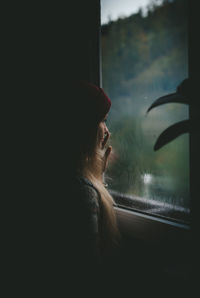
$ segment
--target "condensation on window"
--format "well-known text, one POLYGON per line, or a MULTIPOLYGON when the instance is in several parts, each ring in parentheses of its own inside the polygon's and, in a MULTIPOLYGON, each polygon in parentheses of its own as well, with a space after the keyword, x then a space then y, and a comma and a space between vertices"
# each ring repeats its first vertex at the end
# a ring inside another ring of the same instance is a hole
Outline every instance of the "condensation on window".
MULTIPOLYGON (((189 133, 184 133, 168 143, 158 150, 154 152, 154 146, 161 133, 170 126, 180 121, 189 119, 189 110, 187 104, 177 103, 169 103, 158 106, 147 113, 148 108, 158 98, 167 94, 175 92, 177 87, 183 80, 188 78, 188 29, 187 0, 175 0, 173 1, 150 1, 145 7, 141 8, 127 16, 120 16, 115 20, 110 19, 101 25, 101 50, 102 72, 102 86, 111 98, 112 106, 108 120, 108 126, 111 132, 112 154, 106 175, 110 190, 123 196, 120 200, 120 205, 132 207, 145 206, 147 212, 180 220, 189 221, 189 133)), ((103 0, 101 4, 103 14, 107 13, 103 0)), ((113 1, 106 0, 109 9, 111 9, 113 1)))

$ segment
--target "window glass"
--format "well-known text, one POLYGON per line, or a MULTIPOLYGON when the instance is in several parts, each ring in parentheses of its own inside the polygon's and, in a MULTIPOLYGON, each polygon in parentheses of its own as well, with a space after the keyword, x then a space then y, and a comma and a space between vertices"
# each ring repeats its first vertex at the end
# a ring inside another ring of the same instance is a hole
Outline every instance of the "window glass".
POLYGON ((172 125, 189 118, 189 111, 187 103, 168 103, 156 107, 147 113, 148 109, 155 100, 162 96, 175 92, 177 87, 184 79, 188 78, 188 27, 187 4, 186 0, 162 1, 124 1, 101 0, 101 50, 102 86, 110 97, 112 101, 112 107, 108 120, 108 126, 111 132, 112 154, 106 179, 110 190, 115 197, 118 204, 125 207, 136 209, 159 216, 166 217, 185 222, 189 221, 189 136, 187 132, 182 134, 155 151, 154 146, 161 133, 172 125), (134 7, 133 3, 139 3, 139 7, 134 7))

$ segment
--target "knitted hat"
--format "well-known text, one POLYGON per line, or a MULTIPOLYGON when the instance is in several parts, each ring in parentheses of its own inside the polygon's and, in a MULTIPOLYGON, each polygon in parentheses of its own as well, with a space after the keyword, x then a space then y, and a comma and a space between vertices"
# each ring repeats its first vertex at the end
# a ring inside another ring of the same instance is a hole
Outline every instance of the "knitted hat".
POLYGON ((99 122, 103 120, 105 116, 109 111, 111 106, 111 101, 110 99, 103 90, 103 89, 93 84, 84 81, 80 81, 78 82, 73 82, 72 85, 73 91, 71 99, 73 102, 75 109, 76 113, 78 113, 80 117, 90 122, 91 121, 99 122))

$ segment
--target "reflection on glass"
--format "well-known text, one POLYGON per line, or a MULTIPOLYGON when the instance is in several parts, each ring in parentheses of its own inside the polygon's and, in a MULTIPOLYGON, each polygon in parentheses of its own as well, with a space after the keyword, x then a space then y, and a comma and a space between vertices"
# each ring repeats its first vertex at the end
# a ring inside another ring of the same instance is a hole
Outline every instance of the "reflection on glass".
POLYGON ((147 115, 146 111, 156 98, 176 91, 176 87, 188 76, 187 45, 187 2, 183 0, 175 0, 173 1, 160 1, 158 6, 154 0, 146 9, 147 13, 143 15, 141 10, 129 16, 102 25, 101 30, 102 78, 102 85, 112 100, 112 107, 108 124, 112 134, 111 138, 113 149, 112 157, 107 175, 110 188, 121 193, 148 201, 160 202, 162 206, 172 205, 176 208, 183 208, 187 213, 189 209, 189 135, 185 134, 180 136, 157 151, 152 150, 158 137, 166 128, 175 123, 188 118, 188 106, 176 103, 165 104, 154 109, 147 115))

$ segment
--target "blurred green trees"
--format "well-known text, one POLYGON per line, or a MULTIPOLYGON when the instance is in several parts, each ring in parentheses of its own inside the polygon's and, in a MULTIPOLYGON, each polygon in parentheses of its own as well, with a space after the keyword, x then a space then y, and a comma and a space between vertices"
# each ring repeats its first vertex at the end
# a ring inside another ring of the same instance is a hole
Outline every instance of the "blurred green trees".
MULTIPOLYGON (((159 177, 167 177, 163 181, 163 197, 158 195, 159 199, 168 200, 179 198, 180 204, 188 205, 189 195, 189 145, 187 136, 182 136, 158 152, 153 152, 153 146, 157 137, 162 130, 173 123, 188 117, 188 108, 173 104, 163 109, 159 107, 146 117, 146 110, 156 98, 174 91, 179 83, 188 76, 188 45, 188 32, 187 1, 183 0, 165 1, 159 7, 153 1, 145 18, 140 11, 126 18, 120 19, 102 26, 101 31, 102 57, 102 83, 103 87, 112 100, 112 107, 108 124, 112 134, 113 151, 115 158, 111 164, 107 174, 110 178, 110 187, 118 191, 143 196, 145 186, 141 177, 146 173, 159 177), (167 186, 168 180, 173 181, 167 186)), ((157 196, 154 188, 152 195, 157 196)))
POLYGON ((153 11, 149 11, 147 17, 142 17, 141 11, 127 18, 118 20, 102 26, 102 57, 103 79, 103 85, 113 100, 120 95, 129 94, 133 89, 133 84, 137 83, 137 79, 140 74, 140 81, 144 79, 144 86, 148 91, 155 83, 162 90, 176 87, 187 70, 187 43, 187 30, 188 26, 187 21, 187 1, 183 0, 177 0, 175 1, 164 1, 163 6, 155 6, 153 11), (147 80, 147 70, 152 71, 147 80))

